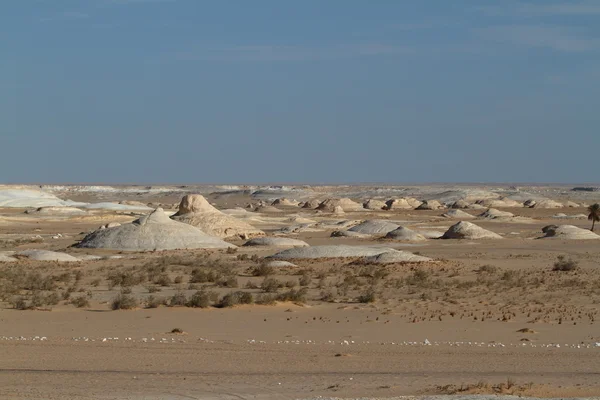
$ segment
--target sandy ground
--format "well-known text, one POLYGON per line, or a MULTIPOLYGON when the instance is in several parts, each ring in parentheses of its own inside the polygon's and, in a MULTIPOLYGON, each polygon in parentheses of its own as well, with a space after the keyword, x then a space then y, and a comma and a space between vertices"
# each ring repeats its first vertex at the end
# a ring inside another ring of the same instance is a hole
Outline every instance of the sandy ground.
MULTIPOLYGON (((536 240, 543 226, 558 222, 550 217, 558 212, 583 213, 584 208, 554 210, 508 209, 516 214, 534 219, 528 223, 474 221, 506 238, 498 241, 430 241, 408 245, 379 239, 329 238, 331 231, 307 232, 289 236, 317 244, 364 244, 393 247, 419 253, 436 261, 415 265, 367 266, 355 260, 296 261, 298 267, 280 269, 268 277, 293 284, 276 290, 300 289, 300 277, 308 276, 305 299, 271 305, 243 305, 230 308, 205 308, 173 307, 143 308, 150 295, 168 300, 179 292, 188 297, 204 286, 220 297, 237 290, 261 296, 261 283, 267 278, 253 274, 262 257, 275 253, 276 249, 240 248, 236 253, 196 251, 146 253, 82 250, 69 247, 89 231, 109 221, 128 222, 137 216, 111 213, 72 218, 28 216, 19 209, 0 209, 0 251, 42 248, 75 254, 118 255, 124 258, 67 264, 21 261, 15 265, 0 265, 0 288, 7 294, 10 271, 26 275, 35 272, 54 277, 51 290, 61 297, 57 304, 44 305, 34 310, 15 310, 8 294, 0 310, 0 399, 287 399, 329 397, 387 397, 410 395, 483 394, 508 394, 545 397, 584 397, 600 395, 600 280, 598 243, 591 241, 536 240), (170 281, 163 286, 149 279, 126 287, 141 304, 137 309, 112 311, 110 305, 123 286, 111 284, 111 273, 147 274, 157 264, 170 281), (195 286, 190 282, 194 267, 215 269, 235 279, 237 288, 207 282, 195 286), (578 269, 572 272, 554 272, 551 267, 560 254, 577 261, 578 269), (375 303, 362 303, 356 300, 370 288, 376 288, 375 303), (78 309, 71 300, 84 296, 90 304, 78 309), (28 241, 32 235, 41 235, 43 241, 28 241), (59 232, 63 238, 52 239, 59 232)), ((286 206, 276 216, 263 214, 255 226, 270 233, 291 223, 281 222, 292 215, 316 219, 387 219, 404 221, 410 227, 443 231, 454 222, 440 217, 441 211, 359 212, 333 217, 286 206)), ((227 203, 242 205, 250 199, 227 197, 227 203)), ((586 219, 563 222, 589 228, 586 219)), ((177 202, 175 197, 145 200, 177 202)))

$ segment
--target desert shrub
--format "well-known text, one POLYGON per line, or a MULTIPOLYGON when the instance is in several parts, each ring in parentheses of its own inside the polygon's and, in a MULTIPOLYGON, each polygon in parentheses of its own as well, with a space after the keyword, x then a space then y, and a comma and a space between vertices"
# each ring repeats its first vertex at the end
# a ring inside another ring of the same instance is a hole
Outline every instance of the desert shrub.
POLYGON ((303 287, 309 286, 310 285, 312 281, 312 277, 311 276, 307 274, 303 274, 300 278, 299 281, 299 285, 303 287))
POLYGON ((260 288, 265 292, 269 293, 273 293, 277 292, 278 289, 283 286, 281 282, 274 278, 265 278, 261 284, 260 288))
POLYGON ((117 286, 126 287, 130 287, 139 284, 143 281, 143 277, 141 275, 137 275, 130 271, 125 272, 112 272, 106 277, 109 282, 109 290, 117 286))
POLYGON ((297 284, 297 282, 293 280, 289 280, 285 282, 285 287, 288 288, 294 288, 297 284))
POLYGON ((234 292, 224 295, 216 306, 223 308, 228 307, 232 307, 236 305, 240 304, 240 297, 239 292, 234 292))
POLYGON ((248 289, 257 289, 258 287, 258 285, 254 282, 250 280, 249 279, 246 283, 245 288, 248 289))
POLYGON ((158 297, 153 295, 151 295, 146 298, 145 305, 146 308, 157 308, 162 305, 166 305, 166 299, 162 297, 158 297))
POLYGON ((320 297, 321 301, 329 302, 333 302, 336 298, 336 295, 333 290, 326 290, 328 291, 323 291, 320 293, 320 297))
POLYGON ((276 303, 276 299, 274 295, 268 294, 258 294, 255 299, 255 303, 261 305, 273 305, 276 303))
POLYGON ((32 308, 27 302, 25 298, 21 296, 19 296, 14 298, 11 302, 11 304, 14 309, 21 310, 27 310, 32 308))
POLYGON ((57 305, 61 299, 59 294, 56 292, 52 292, 46 296, 46 301, 45 299, 46 304, 51 305, 57 305))
POLYGON ((578 267, 578 262, 574 260, 570 259, 566 259, 565 256, 561 255, 557 257, 557 261, 553 264, 553 271, 563 271, 563 272, 576 270, 578 267))
POLYGON ((248 254, 240 254, 236 256, 237 260, 241 261, 245 261, 249 259, 249 258, 248 254))
POLYGON ((74 277, 77 282, 78 282, 83 278, 84 274, 85 273, 81 270, 77 270, 74 274, 74 277))
POLYGON ((496 266, 490 265, 484 265, 480 267, 476 272, 480 273, 493 274, 497 273, 498 269, 496 266))
POLYGON ((239 292, 239 296, 240 304, 252 304, 254 301, 253 295, 251 293, 247 292, 239 292))
POLYGON ((166 272, 161 274, 157 275, 153 281, 154 284, 157 285, 161 286, 166 287, 170 286, 173 282, 166 272))
POLYGON ((176 276, 173 281, 175 284, 179 284, 183 282, 183 277, 181 276, 176 276))
POLYGON ((80 308, 86 308, 90 306, 90 304, 88 298, 85 296, 79 296, 74 298, 70 301, 75 307, 80 308))
POLYGON ((187 303, 187 298, 184 292, 179 291, 174 294, 174 295, 170 297, 169 301, 169 305, 170 307, 179 306, 185 306, 187 303))
POLYGON ((54 290, 54 282, 51 276, 43 277, 41 273, 36 271, 31 273, 27 274, 22 288, 26 290, 37 291, 49 291, 54 290))
POLYGON ((190 298, 187 304, 188 307, 199 308, 206 308, 210 307, 212 303, 211 298, 211 293, 207 292, 203 290, 201 290, 194 293, 190 298))
POLYGON ((208 282, 212 283, 222 278, 221 274, 214 271, 208 271, 204 269, 196 268, 192 270, 189 282, 192 283, 208 283, 208 282))
POLYGON ((138 306, 138 301, 134 296, 127 294, 120 293, 111 301, 111 310, 125 310, 132 309, 138 306))
POLYGON ((279 294, 276 298, 278 301, 287 302, 285 301, 300 303, 304 303, 306 300, 307 288, 302 288, 298 290, 292 289, 288 291, 279 294))
POLYGON ((225 277, 218 281, 217 285, 221 287, 236 288, 238 287, 238 281, 236 277, 235 276, 231 276, 229 277, 225 277))
POLYGON ((162 291, 162 289, 160 287, 152 285, 150 285, 145 288, 147 289, 149 293, 156 293, 162 291))
POLYGON ((272 275, 275 273, 275 269, 272 267, 265 264, 260 264, 252 269, 252 275, 255 276, 260 276, 264 277, 272 275))
POLYGON ((236 253, 238 249, 234 247, 228 247, 226 251, 227 254, 234 254, 236 253))
POLYGON ((415 269, 412 274, 408 277, 406 278, 406 282, 408 285, 421 286, 426 286, 429 280, 430 275, 427 271, 420 269, 415 269))
POLYGON ((95 287, 100 286, 98 285, 102 282, 101 281, 100 279, 94 279, 91 283, 90 282, 91 286, 95 287))
POLYGON ((371 287, 370 287, 357 298, 359 299, 357 299, 359 303, 372 303, 376 301, 376 292, 375 288, 371 287))

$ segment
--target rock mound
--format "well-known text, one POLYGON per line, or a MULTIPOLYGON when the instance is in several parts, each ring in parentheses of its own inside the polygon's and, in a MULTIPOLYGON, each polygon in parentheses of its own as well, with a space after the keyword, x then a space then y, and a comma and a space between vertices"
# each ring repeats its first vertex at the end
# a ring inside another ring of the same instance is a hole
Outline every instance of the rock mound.
POLYGON ((417 207, 416 210, 436 210, 444 208, 444 207, 439 201, 435 200, 425 200, 422 204, 417 207))
POLYGON ((367 220, 349 229, 349 231, 369 235, 384 235, 391 231, 401 227, 397 224, 393 223, 386 220, 367 220))
POLYGON ((318 207, 321 203, 321 201, 317 199, 310 199, 312 200, 307 200, 302 206, 302 208, 310 209, 314 209, 318 207))
POLYGON ((293 267, 297 267, 297 265, 286 261, 271 261, 266 264, 268 267, 277 268, 293 267))
POLYGON ((65 253, 50 251, 46 250, 30 249, 31 250, 26 250, 16 253, 17 256, 27 257, 28 259, 38 261, 46 261, 69 262, 79 262, 80 260, 75 257, 65 253))
POLYGON ((385 238, 390 239, 401 241, 423 241, 427 240, 426 237, 417 232, 405 227, 400 226, 400 227, 392 231, 388 232, 385 238))
POLYGON ((445 233, 441 231, 427 230, 419 230, 418 233, 423 236, 427 239, 437 239, 441 238, 444 234, 445 233))
POLYGON ((427 257, 420 256, 406 251, 395 251, 393 252, 386 252, 378 255, 366 257, 365 256, 364 261, 368 263, 379 264, 400 263, 423 262, 432 261, 432 259, 427 257))
POLYGON ((269 258, 278 259, 307 259, 330 258, 340 258, 363 257, 374 256, 388 252, 395 252, 396 250, 390 248, 363 246, 333 245, 327 245, 325 246, 313 246, 301 248, 294 248, 282 251, 271 256, 269 258))
POLYGON ((225 238, 241 237, 246 238, 264 235, 264 232, 254 227, 248 223, 233 216, 228 215, 214 208, 202 195, 196 194, 184 196, 180 203, 178 212, 172 216, 173 220, 197 227, 203 232, 209 235, 225 238))
POLYGON ((484 199, 476 201, 476 204, 489 208, 501 208, 522 207, 523 204, 517 201, 504 197, 503 198, 493 199, 484 199))
POLYGON ((370 199, 363 203, 363 207, 366 209, 371 210, 382 210, 386 208, 387 207, 386 202, 385 202, 381 200, 370 199))
POLYGON ((261 246, 284 247, 305 247, 310 246, 306 242, 299 240, 290 238, 278 237, 262 237, 258 238, 255 238, 248 241, 243 246, 261 246))
POLYGON ((48 207, 40 207, 34 210, 28 210, 24 212, 27 214, 42 215, 46 215, 55 216, 53 215, 62 216, 72 216, 83 215, 87 214, 87 212, 78 208, 65 206, 63 207, 58 206, 54 207, 53 205, 48 207))
POLYGON ((553 200, 548 199, 546 200, 542 200, 535 202, 531 205, 529 206, 530 208, 541 209, 548 209, 563 208, 564 206, 563 204, 553 200))
POLYGON ((157 208, 154 212, 131 223, 96 231, 86 236, 77 246, 81 248, 100 248, 131 251, 143 251, 204 248, 226 248, 235 246, 216 237, 208 235, 196 227, 170 219, 161 208, 157 208))
POLYGON ((467 239, 471 240, 486 239, 502 239, 502 236, 488 230, 482 228, 472 223, 465 221, 461 221, 454 225, 449 228, 444 234, 441 238, 444 239, 467 239))
POLYGON ((554 215, 553 214, 552 218, 559 219, 587 219, 587 215, 583 214, 568 215, 563 213, 558 213, 554 215))
POLYGON ((490 208, 478 216, 479 218, 486 219, 510 219, 515 217, 515 215, 509 212, 497 210, 497 209, 490 208))
POLYGON ((299 203, 295 200, 293 200, 285 198, 279 198, 275 200, 274 200, 271 205, 274 206, 283 206, 294 207, 298 206, 299 203))
POLYGON ((0 263, 9 263, 16 262, 17 260, 17 259, 8 254, 6 254, 0 253, 0 263))
POLYGON ((391 199, 386 202, 386 207, 388 210, 401 209, 414 209, 420 206, 422 202, 414 198, 407 197, 409 198, 403 198, 391 199))
POLYGON ((459 209, 452 209, 441 215, 446 218, 457 219, 465 220, 463 219, 474 219, 475 217, 470 214, 459 209))
POLYGON ((571 225, 550 225, 541 229, 544 234, 543 238, 555 238, 569 240, 581 240, 596 239, 600 239, 600 235, 598 235, 586 229, 581 228, 571 225))
POLYGON ((360 204, 355 202, 348 198, 330 198, 332 199, 327 199, 322 202, 318 205, 317 209, 322 211, 331 212, 335 211, 337 206, 341 207, 342 210, 346 212, 353 211, 359 211, 363 209, 363 206, 360 204))
POLYGON ((330 236, 333 237, 341 237, 362 238, 372 238, 372 235, 368 234, 365 234, 357 232, 346 230, 348 231, 343 231, 337 230, 339 231, 333 231, 330 236))
POLYGON ((467 209, 470 207, 470 203, 462 199, 461 199, 452 203, 450 206, 451 209, 467 209))

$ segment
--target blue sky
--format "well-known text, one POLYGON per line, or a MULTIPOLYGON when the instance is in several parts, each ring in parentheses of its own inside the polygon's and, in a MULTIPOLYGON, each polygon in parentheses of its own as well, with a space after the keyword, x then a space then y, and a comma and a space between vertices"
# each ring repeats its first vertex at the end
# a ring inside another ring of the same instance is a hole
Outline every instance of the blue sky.
POLYGON ((239 1, 165 0, 7 0, 0 3, 0 182, 220 183, 487 182, 599 182, 600 124, 600 1, 366 0, 239 1))

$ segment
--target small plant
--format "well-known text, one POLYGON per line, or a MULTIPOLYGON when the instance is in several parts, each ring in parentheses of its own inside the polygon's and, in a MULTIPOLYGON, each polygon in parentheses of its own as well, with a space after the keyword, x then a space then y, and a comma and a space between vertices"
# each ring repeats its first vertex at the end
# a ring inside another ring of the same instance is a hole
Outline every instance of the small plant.
POLYGON ((74 298, 70 301, 75 307, 80 308, 86 308, 90 306, 90 304, 88 298, 85 296, 79 296, 74 298))
POLYGON ((238 249, 235 247, 228 247, 226 251, 227 254, 234 254, 236 253, 238 249))
POLYGON ((157 308, 161 306, 162 305, 166 305, 166 299, 152 295, 151 295, 146 298, 145 305, 146 308, 157 308))
POLYGON ((179 306, 185 306, 187 303, 187 298, 184 292, 179 291, 173 295, 169 300, 169 305, 170 307, 179 306))
POLYGON ((197 308, 207 308, 211 306, 211 294, 205 291, 201 290, 193 294, 190 298, 187 304, 188 307, 197 308))
POLYGON ((138 302, 135 297, 128 294, 119 293, 113 300, 111 304, 111 310, 127 310, 135 308, 138 306, 138 302))
POLYGON ((557 261, 554 263, 552 271, 563 271, 563 272, 576 270, 578 267, 578 262, 574 260, 570 259, 566 259, 565 256, 561 255, 557 257, 557 261))
POLYGON ((303 274, 300 278, 299 281, 299 285, 303 287, 309 286, 311 284, 312 280, 311 276, 307 274, 303 274))
POLYGON ((370 287, 363 293, 357 299, 359 303, 372 303, 376 301, 376 292, 374 288, 370 287))
POLYGON ((160 287, 152 285, 148 286, 145 288, 147 289, 149 293, 154 293, 161 292, 162 290, 160 287))
POLYGON ((276 300, 275 296, 268 294, 259 294, 255 299, 255 304, 264 305, 272 305, 276 304, 276 300))
POLYGON ((260 276, 264 277, 272 275, 275 273, 275 269, 273 267, 263 264, 261 264, 253 268, 252 273, 253 276, 260 276))
POLYGON ((276 279, 272 278, 265 278, 261 284, 260 288, 265 292, 269 293, 273 293, 277 292, 278 289, 283 286, 281 282, 276 279))
POLYGON ((298 290, 292 289, 286 292, 279 294, 276 299, 279 301, 285 302, 304 303, 306 300, 307 288, 303 288, 298 290))
POLYGON ((498 270, 499 269, 495 266, 491 265, 484 265, 480 267, 476 272, 481 273, 491 274, 495 274, 498 270))

